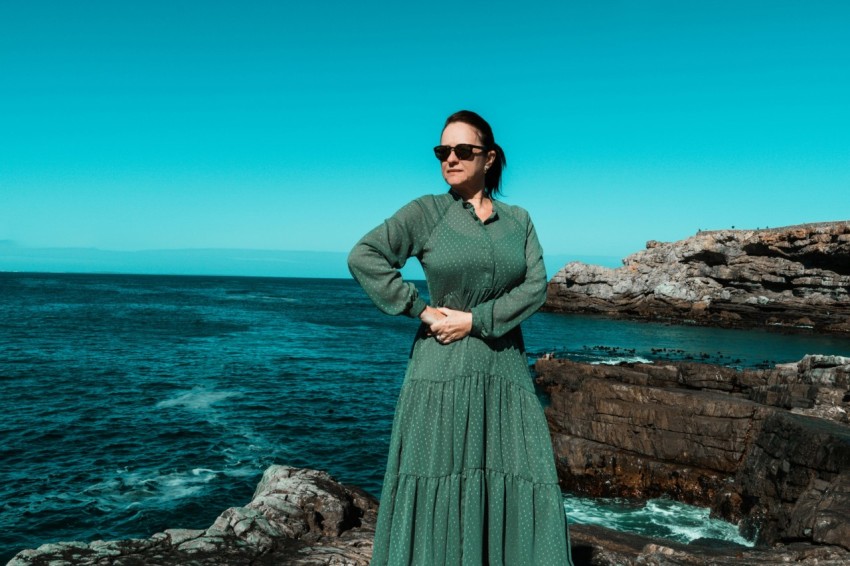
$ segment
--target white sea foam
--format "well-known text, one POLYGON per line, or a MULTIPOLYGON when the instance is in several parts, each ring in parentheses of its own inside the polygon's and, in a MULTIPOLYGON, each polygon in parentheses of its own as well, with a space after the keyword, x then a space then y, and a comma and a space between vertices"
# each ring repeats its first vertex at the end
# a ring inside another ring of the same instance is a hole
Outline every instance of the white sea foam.
POLYGON ((169 506, 172 501, 194 496, 202 492, 208 484, 220 476, 221 472, 206 468, 195 468, 191 470, 162 474, 152 470, 136 471, 119 470, 116 476, 100 482, 85 489, 83 494, 95 500, 100 507, 111 508, 119 507, 127 509, 139 506, 152 507, 163 505, 169 506))
POLYGON ((621 363, 644 363, 648 364, 653 362, 652 361, 642 357, 638 356, 633 356, 629 357, 617 357, 594 361, 588 362, 592 365, 597 365, 601 364, 610 365, 617 365, 621 363))
POLYGON ((653 499, 641 504, 622 499, 598 499, 565 495, 564 506, 570 522, 580 524, 594 524, 621 531, 637 533, 646 536, 666 538, 679 542, 688 543, 699 538, 707 538, 727 541, 746 546, 753 546, 754 542, 747 540, 740 535, 736 526, 721 520, 710 518, 709 509, 692 506, 666 499, 653 499))
POLYGON ((178 407, 193 410, 203 410, 208 409, 214 404, 229 398, 240 395, 240 392, 230 391, 218 391, 201 388, 194 388, 191 390, 185 391, 165 400, 161 401, 156 404, 156 408, 173 408, 178 407))
MULTIPOLYGON (((652 517, 674 517, 678 514, 681 514, 682 510, 676 506, 679 504, 668 499, 652 499, 654 500, 649 500, 645 503, 644 510, 652 517)), ((705 511, 706 517, 708 519, 708 509, 704 509, 696 507, 692 507, 689 511, 693 512, 695 510, 705 511)))

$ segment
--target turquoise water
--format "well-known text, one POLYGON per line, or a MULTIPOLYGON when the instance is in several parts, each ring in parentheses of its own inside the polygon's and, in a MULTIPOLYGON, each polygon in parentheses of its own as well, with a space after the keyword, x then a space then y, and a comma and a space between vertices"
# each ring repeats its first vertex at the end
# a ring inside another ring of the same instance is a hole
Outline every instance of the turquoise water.
MULTIPOLYGON (((0 421, 0 561, 7 560, 18 550, 53 541, 145 537, 167 528, 206 528, 223 509, 248 502, 264 468, 273 463, 324 469, 340 480, 379 494, 386 461, 392 418, 417 320, 381 315, 352 280, 0 273, 0 383, 5 415, 0 421)), ((523 324, 530 360, 546 351, 590 362, 662 358, 699 359, 743 367, 796 360, 809 353, 850 355, 850 339, 688 327, 540 313, 523 324)), ((610 512, 604 520, 614 528, 632 524, 629 513, 610 512)), ((669 531, 656 525, 656 537, 669 531)))
POLYGON ((715 539, 751 547, 755 544, 740 535, 736 525, 718 519, 710 518, 710 510, 666 499, 653 499, 643 502, 638 502, 617 498, 590 498, 566 493, 564 507, 571 524, 592 524, 653 537, 660 537, 687 544, 699 539, 715 539))
POLYGON ((661 323, 606 319, 601 317, 547 313, 537 313, 523 325, 528 350, 531 355, 550 352, 579 361, 633 361, 663 359, 684 359, 709 363, 716 363, 739 368, 767 367, 775 364, 800 360, 806 354, 850 355, 850 336, 828 336, 811 334, 787 333, 757 329, 743 330, 674 325, 661 323))

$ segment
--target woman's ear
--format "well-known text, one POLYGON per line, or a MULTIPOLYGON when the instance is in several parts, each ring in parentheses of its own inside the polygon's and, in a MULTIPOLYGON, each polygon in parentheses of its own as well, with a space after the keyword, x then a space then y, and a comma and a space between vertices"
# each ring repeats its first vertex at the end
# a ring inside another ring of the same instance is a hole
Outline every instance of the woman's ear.
POLYGON ((489 150, 487 155, 486 168, 488 169, 492 166, 496 159, 497 155, 496 151, 494 150, 489 150))

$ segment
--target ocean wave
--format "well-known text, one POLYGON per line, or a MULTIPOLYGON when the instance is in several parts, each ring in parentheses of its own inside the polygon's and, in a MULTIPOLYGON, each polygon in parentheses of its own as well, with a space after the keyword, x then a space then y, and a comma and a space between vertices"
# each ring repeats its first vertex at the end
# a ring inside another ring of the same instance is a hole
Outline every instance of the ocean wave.
POLYGON ((176 407, 193 410, 205 410, 210 408, 214 404, 229 398, 242 395, 240 392, 232 391, 217 391, 199 387, 186 391, 186 390, 168 399, 156 403, 156 408, 174 408, 176 407))
POLYGON ((182 499, 198 497, 207 491, 216 480, 233 477, 243 477, 257 474, 255 466, 248 465, 233 469, 219 470, 202 467, 198 467, 187 470, 164 473, 151 469, 131 471, 127 469, 116 470, 115 475, 84 489, 81 494, 90 501, 96 504, 99 509, 129 509, 141 507, 150 508, 169 508, 174 506, 174 502, 182 499))

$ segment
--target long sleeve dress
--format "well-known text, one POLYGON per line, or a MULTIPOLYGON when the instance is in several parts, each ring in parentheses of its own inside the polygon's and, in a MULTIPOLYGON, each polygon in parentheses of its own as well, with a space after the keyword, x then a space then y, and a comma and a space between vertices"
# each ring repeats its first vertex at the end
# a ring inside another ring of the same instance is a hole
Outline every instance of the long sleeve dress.
POLYGON ((524 209, 493 200, 493 214, 482 223, 472 206, 451 190, 443 194, 416 198, 362 238, 348 255, 349 270, 379 309, 388 314, 418 317, 426 305, 413 284, 404 281, 398 271, 411 256, 419 259, 425 273, 432 305, 472 312, 472 331, 466 338, 444 345, 427 334, 427 325, 421 324, 415 338, 395 412, 374 542, 372 565, 570 565, 569 542, 549 431, 530 376, 519 324, 543 305, 547 280, 541 250, 531 219, 524 209))

